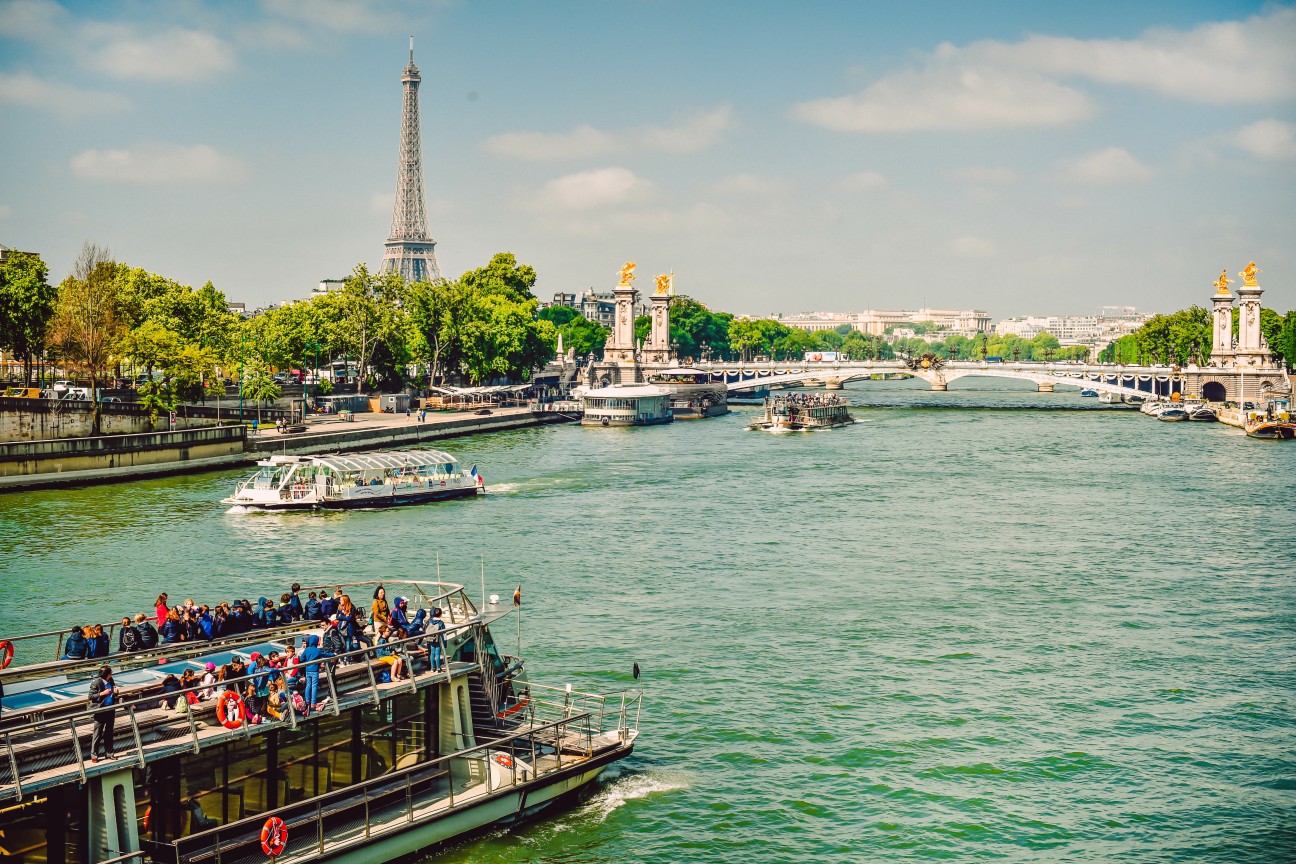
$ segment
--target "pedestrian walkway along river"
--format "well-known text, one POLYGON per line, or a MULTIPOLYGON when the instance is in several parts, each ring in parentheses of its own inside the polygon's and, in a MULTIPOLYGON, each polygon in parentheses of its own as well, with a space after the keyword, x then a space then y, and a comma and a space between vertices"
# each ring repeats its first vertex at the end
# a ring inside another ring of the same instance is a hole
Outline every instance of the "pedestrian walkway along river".
POLYGON ((533 679, 593 690, 627 679, 637 660, 648 694, 637 752, 586 800, 554 817, 454 847, 443 858, 456 862, 830 862, 878 860, 1276 861, 1296 849, 1296 593, 1291 566, 1296 557, 1296 447, 1255 441, 1220 425, 1159 423, 1067 393, 1037 394, 996 382, 939 395, 911 382, 861 382, 845 392, 860 423, 824 433, 773 435, 744 431, 756 407, 715 419, 639 429, 539 428, 459 439, 442 445, 486 475, 487 497, 377 513, 228 515, 218 503, 244 471, 0 497, 0 606, 11 629, 59 628, 147 608, 158 591, 206 600, 277 593, 286 584, 434 573, 474 586, 483 554, 489 590, 506 595, 523 581, 524 646, 533 679))

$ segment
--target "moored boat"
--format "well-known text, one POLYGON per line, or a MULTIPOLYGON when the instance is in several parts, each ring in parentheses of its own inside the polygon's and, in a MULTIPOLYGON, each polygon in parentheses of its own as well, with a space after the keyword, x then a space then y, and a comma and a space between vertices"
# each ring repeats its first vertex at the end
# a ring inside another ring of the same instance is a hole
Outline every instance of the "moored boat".
POLYGON ((839 397, 802 394, 775 397, 765 400, 763 413, 761 417, 749 424, 748 428, 769 431, 810 431, 852 424, 854 420, 849 413, 847 403, 839 397))
MULTIPOLYGON (((516 611, 511 604, 476 607, 460 585, 388 578, 386 589, 410 594, 421 607, 442 609, 445 630, 318 658, 302 656, 301 663, 264 672, 271 692, 286 694, 278 703, 258 697, 261 672, 244 665, 303 637, 316 642, 320 622, 297 622, 187 647, 175 644, 93 660, 28 662, 44 634, 14 638, 20 663, 3 670, 5 692, 0 744, 0 802, 7 849, 21 849, 18 862, 72 861, 87 864, 198 864, 217 861, 364 862, 395 860, 486 827, 520 820, 587 786, 609 766, 633 752, 643 691, 599 695, 530 683, 521 657, 504 654, 489 628, 516 611), (85 705, 100 665, 111 664, 117 688, 110 713, 85 705), (105 715, 115 719, 115 756, 91 752, 91 734, 105 715), (208 663, 224 665, 226 675, 213 685, 168 686, 185 670, 202 674, 208 663), (303 680, 316 675, 319 709, 294 705, 303 688, 288 683, 290 671, 303 680)), ((377 583, 354 583, 354 593, 367 597, 377 583)))
POLYGON ((671 410, 676 419, 696 419, 721 415, 729 413, 727 388, 723 382, 714 382, 707 371, 688 368, 673 368, 654 373, 648 377, 648 384, 662 388, 669 393, 671 410))
POLYGON ((1091 389, 1082 389, 1079 395, 1082 397, 1096 397, 1099 395, 1097 390, 1091 389))
POLYGON ((1188 411, 1183 407, 1177 404, 1171 403, 1164 403, 1160 409, 1153 415, 1159 420, 1167 422, 1174 422, 1185 421, 1189 419, 1188 411))
POLYGON ((601 388, 575 392, 583 402, 582 426, 638 426, 662 424, 672 422, 674 415, 671 405, 671 393, 667 389, 655 385, 639 384, 621 384, 601 388))
POLYGON ((234 507, 264 511, 321 509, 344 509, 412 504, 485 493, 484 480, 475 467, 465 472, 457 459, 444 451, 428 449, 314 456, 275 455, 257 462, 258 471, 248 479, 239 483, 232 495, 221 502, 234 507))

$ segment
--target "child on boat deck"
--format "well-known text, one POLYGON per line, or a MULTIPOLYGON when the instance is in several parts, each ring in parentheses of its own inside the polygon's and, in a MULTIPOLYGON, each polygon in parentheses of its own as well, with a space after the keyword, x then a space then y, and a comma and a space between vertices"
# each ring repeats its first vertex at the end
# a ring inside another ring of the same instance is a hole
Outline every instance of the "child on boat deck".
MULTIPOLYGON (((403 676, 403 660, 394 654, 392 648, 376 647, 374 654, 374 665, 388 665, 390 669, 390 676, 393 681, 403 676)), ((391 630, 387 625, 380 628, 377 646, 385 646, 390 642, 391 630)))
POLYGON ((257 695, 256 689, 252 683, 248 682, 243 688, 242 697, 247 716, 247 722, 254 725, 261 723, 264 710, 263 698, 257 695))

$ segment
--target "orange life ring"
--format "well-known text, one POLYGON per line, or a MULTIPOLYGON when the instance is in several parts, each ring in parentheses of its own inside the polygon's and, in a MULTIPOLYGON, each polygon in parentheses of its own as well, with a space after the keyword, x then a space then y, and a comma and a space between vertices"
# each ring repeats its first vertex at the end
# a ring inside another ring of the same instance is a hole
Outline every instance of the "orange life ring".
POLYGON ((4 640, 0 642, 0 669, 6 668, 11 664, 14 654, 14 647, 12 641, 4 640))
POLYGON ((815 353, 811 356, 812 361, 820 361, 823 359, 821 353, 815 353))
POLYGON ((148 833, 150 829, 151 809, 152 809, 150 804, 146 809, 143 819, 142 826, 145 833, 148 833))
POLYGON ((241 727, 246 717, 246 709, 240 697, 236 692, 227 690, 220 695, 216 709, 217 717, 224 726, 229 729, 237 729, 241 727))
POLYGON ((509 755, 501 753, 496 753, 493 758, 498 764, 505 768, 512 768, 514 763, 512 758, 509 755))
POLYGON ((287 827, 283 820, 278 817, 271 817, 264 823, 260 837, 261 846, 266 855, 276 857, 282 853, 286 847, 288 836, 287 827))
POLYGON ((442 480, 444 481, 440 481, 440 486, 442 487, 446 487, 446 481, 442 480))

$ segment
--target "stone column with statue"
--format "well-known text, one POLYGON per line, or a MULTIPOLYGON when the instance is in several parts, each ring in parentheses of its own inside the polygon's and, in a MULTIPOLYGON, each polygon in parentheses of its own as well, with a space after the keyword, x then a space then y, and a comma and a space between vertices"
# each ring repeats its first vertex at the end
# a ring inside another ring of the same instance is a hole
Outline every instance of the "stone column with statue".
POLYGON ((673 273, 658 275, 655 280, 656 289, 651 298, 651 329, 648 341, 642 353, 642 361, 649 364, 669 365, 674 362, 671 351, 670 340, 670 303, 673 292, 673 273))
POLYGON ((1236 364, 1242 366, 1255 368, 1271 365, 1271 354, 1261 332, 1260 325, 1261 296, 1264 290, 1258 286, 1256 276, 1260 271, 1253 260, 1245 269, 1238 274, 1243 280, 1242 286, 1237 289, 1239 301, 1239 332, 1236 349, 1236 364))
POLYGON ((1226 268, 1212 285, 1218 290, 1212 297, 1213 311, 1212 347, 1210 361, 1212 366, 1223 367, 1232 365, 1234 357, 1234 347, 1232 333, 1232 319, 1233 297, 1228 288, 1230 281, 1226 268))
MULTIPOLYGON (((612 330, 605 345, 603 360, 605 364, 635 365, 637 361, 635 345, 634 325, 635 321, 634 309, 638 293, 632 284, 636 277, 634 273, 636 265, 634 261, 628 261, 619 271, 619 282, 614 290, 615 302, 615 315, 612 330)), ((624 374, 617 376, 619 380, 634 380, 634 374, 632 369, 628 377, 624 374)))

